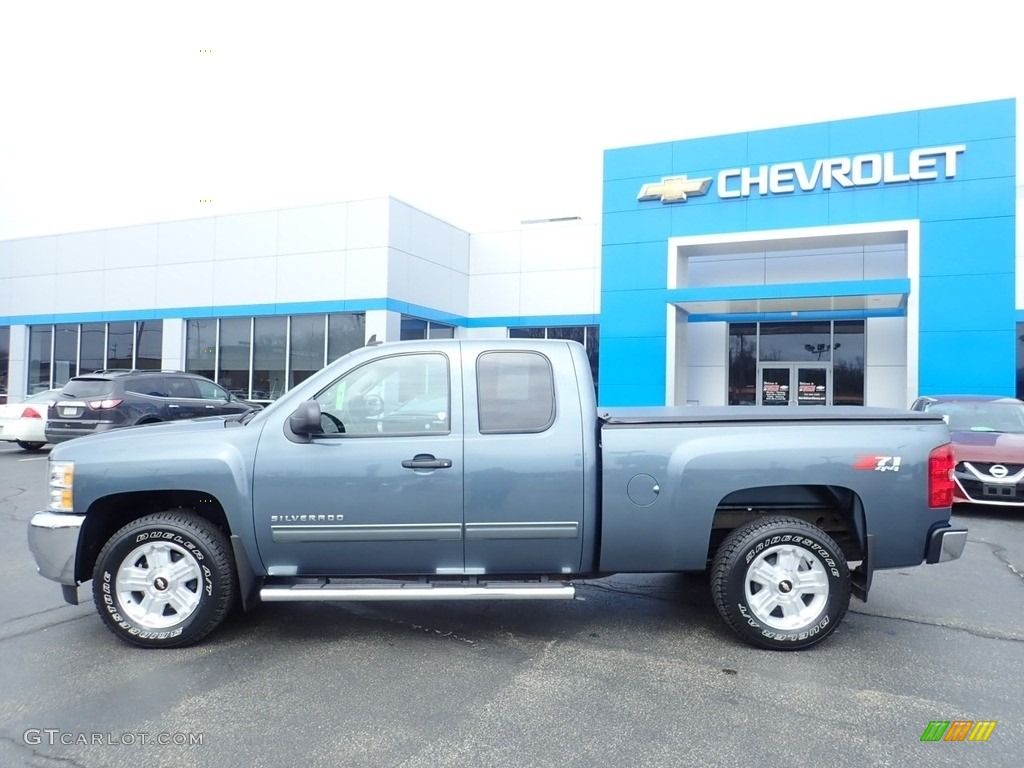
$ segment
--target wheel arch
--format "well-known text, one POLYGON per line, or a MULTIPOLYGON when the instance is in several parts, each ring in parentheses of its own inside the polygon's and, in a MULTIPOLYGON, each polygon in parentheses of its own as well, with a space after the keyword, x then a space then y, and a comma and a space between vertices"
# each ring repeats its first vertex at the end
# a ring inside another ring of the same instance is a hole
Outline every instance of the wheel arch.
POLYGON ((100 550, 115 532, 132 521, 149 514, 174 509, 187 510, 211 522, 229 538, 232 534, 223 505, 217 498, 208 493, 189 490, 162 490, 158 491, 138 491, 111 495, 96 500, 88 509, 79 538, 75 566, 76 581, 83 582, 90 580, 100 550))
POLYGON ((785 485, 751 487, 730 492, 718 502, 714 514, 707 556, 709 564, 722 542, 731 531, 753 520, 774 515, 783 515, 804 520, 825 532, 836 541, 848 562, 864 561, 868 547, 868 541, 863 501, 858 493, 849 487, 823 484, 789 484, 785 485))

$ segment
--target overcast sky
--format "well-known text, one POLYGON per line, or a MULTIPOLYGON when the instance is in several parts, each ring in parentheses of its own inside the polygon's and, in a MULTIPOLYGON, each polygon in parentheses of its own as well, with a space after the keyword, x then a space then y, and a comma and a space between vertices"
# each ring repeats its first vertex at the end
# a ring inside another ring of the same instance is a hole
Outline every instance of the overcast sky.
MULTIPOLYGON (((903 0, 752 2, 521 0, 510 2, 436 0, 147 2, 0 0, 0 239, 390 195, 472 232, 510 227, 525 219, 578 215, 595 222, 600 214, 602 150, 616 147, 1008 97, 1024 102, 1023 39, 1012 2, 990 0, 914 2, 903 0)), ((1024 158, 1018 157, 1018 179, 1024 178, 1024 158)))

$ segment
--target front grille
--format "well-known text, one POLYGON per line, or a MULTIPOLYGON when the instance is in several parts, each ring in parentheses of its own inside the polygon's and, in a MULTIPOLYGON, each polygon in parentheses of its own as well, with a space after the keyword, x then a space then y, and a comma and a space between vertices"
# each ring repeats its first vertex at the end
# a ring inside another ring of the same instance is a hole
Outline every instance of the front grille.
MULTIPOLYGON (((991 474, 991 467, 999 465, 1005 467, 1007 471, 1007 476, 1014 475, 1024 470, 1024 464, 1015 464, 996 462, 977 462, 973 461, 969 463, 979 472, 986 474, 991 474)), ((962 462, 958 467, 958 469, 964 468, 962 462)))
POLYGON ((975 478, 958 475, 957 479, 965 493, 970 499, 980 502, 994 502, 998 501, 1012 503, 1024 503, 1024 483, 1012 484, 985 483, 975 478))

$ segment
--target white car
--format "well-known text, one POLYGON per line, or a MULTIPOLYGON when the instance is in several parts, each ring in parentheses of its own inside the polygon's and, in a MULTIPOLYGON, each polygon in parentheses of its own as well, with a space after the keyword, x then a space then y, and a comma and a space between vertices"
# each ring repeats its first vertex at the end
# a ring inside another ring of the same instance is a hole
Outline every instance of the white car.
POLYGON ((24 450, 38 450, 47 443, 44 431, 47 419, 47 412, 49 403, 56 400, 60 390, 55 389, 38 393, 19 402, 0 405, 0 441, 15 442, 24 450))

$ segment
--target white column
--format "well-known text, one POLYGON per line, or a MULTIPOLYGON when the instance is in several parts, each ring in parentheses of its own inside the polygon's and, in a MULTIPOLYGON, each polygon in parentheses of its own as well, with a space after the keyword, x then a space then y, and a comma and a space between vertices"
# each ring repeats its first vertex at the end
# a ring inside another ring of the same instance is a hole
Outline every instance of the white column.
POLYGON ((29 328, 25 325, 10 325, 9 343, 10 349, 8 371, 8 403, 23 399, 27 395, 29 328))
POLYGON ((366 319, 365 336, 367 342, 375 336, 377 341, 383 342, 400 340, 401 328, 401 314, 386 310, 372 310, 366 312, 366 319))
POLYGON ((187 325, 185 320, 180 318, 163 319, 162 336, 162 365, 163 369, 180 370, 185 370, 186 358, 186 331, 187 325))

